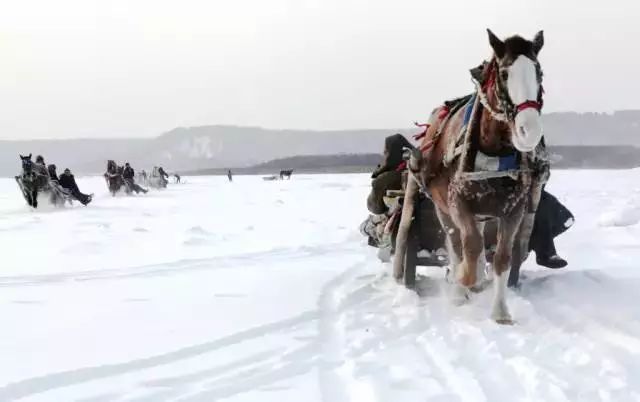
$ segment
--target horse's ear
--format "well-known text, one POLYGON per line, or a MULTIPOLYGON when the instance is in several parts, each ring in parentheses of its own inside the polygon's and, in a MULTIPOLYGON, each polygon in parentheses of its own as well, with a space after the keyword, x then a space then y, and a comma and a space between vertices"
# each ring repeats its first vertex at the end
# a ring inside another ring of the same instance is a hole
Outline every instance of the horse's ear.
POLYGON ((481 84, 484 84, 484 75, 485 63, 482 64, 470 70, 471 75, 474 80, 481 84))
POLYGON ((490 44, 494 51, 496 56, 500 58, 504 57, 505 51, 505 46, 504 42, 499 39, 490 29, 487 29, 490 44))
POLYGON ((544 44, 544 37, 543 32, 541 29, 535 36, 532 43, 533 43, 533 50, 536 55, 537 56, 544 44))

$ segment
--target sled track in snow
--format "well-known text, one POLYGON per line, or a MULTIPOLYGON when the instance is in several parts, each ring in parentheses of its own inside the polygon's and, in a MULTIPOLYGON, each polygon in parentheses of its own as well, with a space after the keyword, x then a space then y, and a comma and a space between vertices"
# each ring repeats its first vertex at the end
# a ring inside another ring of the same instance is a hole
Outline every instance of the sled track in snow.
POLYGON ((272 261, 279 261, 309 258, 320 253, 324 253, 353 250, 353 247, 345 246, 343 242, 320 246, 308 246, 288 248, 279 248, 261 252, 230 255, 198 259, 183 259, 172 262, 114 269, 90 270, 75 272, 62 272, 50 274, 18 276, 0 276, 0 287, 12 287, 46 285, 76 281, 80 282, 87 281, 114 280, 131 278, 178 274, 187 274, 194 271, 235 268, 237 263, 257 263, 267 257, 272 261))
MULTIPOLYGON (((211 401, 249 392, 269 392, 296 377, 316 370, 322 401, 379 400, 425 401, 600 400, 631 401, 640 398, 637 377, 640 372, 640 327, 637 323, 640 307, 631 303, 624 306, 605 302, 611 291, 624 299, 633 300, 637 282, 625 283, 596 272, 571 272, 527 280, 519 293, 509 293, 509 301, 518 322, 514 327, 499 326, 489 320, 490 291, 475 295, 468 305, 457 307, 451 305, 441 270, 433 270, 418 279, 419 296, 399 286, 370 259, 351 265, 323 287, 317 302, 318 308, 287 319, 258 326, 211 341, 153 356, 125 362, 48 374, 8 384, 0 389, 0 400, 9 401, 95 381, 102 381, 131 375, 140 377, 134 389, 146 391, 137 401, 211 401), (193 359, 207 362, 204 368, 182 374, 154 375, 154 370, 167 366, 185 363, 193 359), (242 353, 230 360, 218 362, 217 354, 226 349, 265 342, 266 346, 258 352, 242 353), (589 291, 593 300, 580 299, 582 293, 571 293, 576 286, 589 291)), ((124 395, 107 394, 104 400, 114 400, 124 395)))
POLYGON ((468 305, 457 307, 451 305, 447 297, 447 286, 436 271, 420 279, 421 297, 400 287, 387 275, 368 272, 363 265, 346 273, 327 287, 320 301, 320 335, 324 363, 319 378, 324 401, 344 401, 357 399, 419 401, 430 400, 490 401, 537 400, 602 400, 631 401, 640 399, 640 324, 640 308, 636 303, 623 306, 605 301, 611 292, 622 293, 632 300, 638 283, 626 283, 596 272, 569 272, 526 282, 521 293, 510 292, 508 299, 518 324, 512 327, 499 326, 488 319, 491 289, 475 296, 468 305), (594 296, 592 301, 581 300, 585 293, 575 292, 576 286, 594 296))
MULTIPOLYGON (((91 367, 45 375, 13 383, 0 388, 0 401, 10 401, 58 388, 66 387, 82 383, 144 370, 212 353, 222 348, 233 346, 239 343, 257 339, 275 333, 289 330, 297 326, 317 319, 317 312, 310 311, 288 319, 273 323, 263 325, 233 334, 210 342, 187 347, 167 353, 122 363, 91 367)), ((257 357, 270 358, 272 354, 262 354, 258 356, 251 356, 229 365, 216 368, 210 371, 211 376, 222 375, 232 368, 243 368, 243 363, 260 361, 257 357)), ((148 383, 152 385, 165 385, 173 383, 183 384, 180 379, 174 378, 170 379, 161 379, 148 383)), ((279 358, 285 359, 296 352, 289 352, 282 354, 278 354, 279 358)), ((244 382, 247 376, 241 376, 244 382)), ((306 349, 313 344, 307 344, 306 349)), ((229 377, 226 383, 230 383, 229 377)))

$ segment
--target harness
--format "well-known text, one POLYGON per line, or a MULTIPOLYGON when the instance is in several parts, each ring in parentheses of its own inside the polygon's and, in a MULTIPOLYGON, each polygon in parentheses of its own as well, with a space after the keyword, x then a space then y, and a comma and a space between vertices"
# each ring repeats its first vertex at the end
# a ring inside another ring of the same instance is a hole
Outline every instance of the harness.
POLYGON ((497 79, 498 71, 497 61, 493 58, 488 66, 486 74, 487 78, 484 84, 475 79, 472 80, 476 87, 476 92, 479 96, 483 107, 489 111, 494 119, 504 122, 513 122, 518 113, 528 109, 534 109, 541 113, 543 106, 543 100, 544 90, 542 85, 540 85, 536 100, 527 100, 515 105, 508 95, 508 91, 503 86, 502 82, 497 79), (490 105, 487 96, 488 91, 494 91, 494 94, 500 105, 500 109, 496 109, 490 105))
MULTIPOLYGON (((529 182, 535 174, 544 178, 544 171, 548 172, 548 158, 543 141, 530 153, 515 152, 509 155, 498 157, 487 156, 477 148, 474 155, 471 151, 475 126, 479 120, 479 114, 484 107, 494 119, 504 122, 513 122, 517 114, 527 109, 532 108, 540 112, 543 106, 543 97, 544 91, 541 85, 538 94, 538 100, 528 100, 519 104, 513 104, 506 89, 497 77, 498 69, 497 63, 494 58, 486 68, 483 82, 474 76, 473 81, 476 88, 475 94, 446 103, 440 110, 436 109, 431 115, 430 121, 425 124, 415 126, 424 127, 424 131, 415 137, 422 138, 426 136, 427 130, 434 120, 440 120, 439 128, 431 139, 420 147, 419 151, 424 153, 434 146, 439 140, 450 119, 465 107, 462 127, 458 135, 451 137, 450 141, 446 146, 442 162, 444 166, 448 166, 461 157, 454 179, 460 183, 486 181, 492 179, 503 178, 507 177, 516 180, 521 179, 529 182), (497 108, 490 105, 487 94, 492 90, 499 104, 497 108), (469 164, 470 155, 476 156, 469 164), (467 168, 470 164, 471 170, 467 168), (488 168, 493 165, 493 169, 488 168)), ((409 168, 408 172, 410 179, 415 180, 421 192, 426 193, 425 183, 418 177, 418 173, 409 168)))

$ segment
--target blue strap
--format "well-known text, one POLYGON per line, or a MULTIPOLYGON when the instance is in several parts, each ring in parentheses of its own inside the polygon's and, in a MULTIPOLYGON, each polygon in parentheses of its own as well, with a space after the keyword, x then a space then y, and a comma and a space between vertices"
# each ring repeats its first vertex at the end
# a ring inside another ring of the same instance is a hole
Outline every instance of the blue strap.
POLYGON ((498 171, 514 170, 518 168, 517 153, 514 152, 513 154, 499 158, 499 164, 498 171))
POLYGON ((473 95, 470 99, 467 104, 463 121, 463 125, 466 126, 469 122, 470 121, 473 108, 475 101, 476 94, 473 94, 473 95))

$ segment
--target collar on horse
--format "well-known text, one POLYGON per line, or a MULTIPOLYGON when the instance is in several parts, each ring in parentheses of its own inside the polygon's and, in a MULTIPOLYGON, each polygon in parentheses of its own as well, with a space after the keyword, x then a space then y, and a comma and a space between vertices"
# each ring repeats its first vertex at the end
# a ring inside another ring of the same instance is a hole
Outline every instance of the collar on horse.
POLYGON ((503 82, 498 79, 499 68, 496 60, 494 57, 485 68, 485 63, 481 66, 484 71, 478 75, 478 68, 471 70, 473 81, 476 87, 476 91, 484 108, 488 110, 494 119, 504 122, 513 122, 518 113, 528 109, 535 109, 540 113, 543 107, 543 100, 544 90, 542 85, 540 85, 536 100, 527 100, 518 104, 513 103, 503 82), (488 99, 488 95, 492 90, 499 104, 497 108, 491 105, 488 99))

